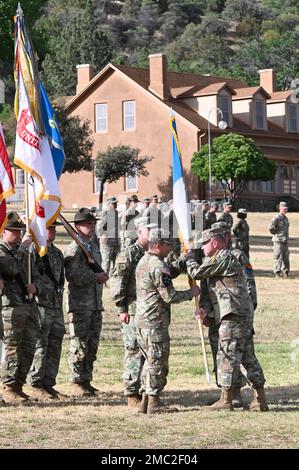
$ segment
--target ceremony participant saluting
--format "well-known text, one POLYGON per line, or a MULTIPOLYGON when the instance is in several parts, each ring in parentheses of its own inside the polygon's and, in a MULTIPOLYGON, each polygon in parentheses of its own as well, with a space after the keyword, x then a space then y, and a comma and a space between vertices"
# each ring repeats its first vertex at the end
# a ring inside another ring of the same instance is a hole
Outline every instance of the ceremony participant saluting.
POLYGON ((244 252, 249 259, 249 226, 246 220, 247 216, 247 212, 245 208, 239 208, 237 214, 238 221, 233 227, 233 233, 235 237, 236 241, 235 248, 240 250, 244 252))
POLYGON ((62 225, 57 222, 53 222, 51 226, 46 230, 47 240, 47 252, 42 258, 35 252, 35 261, 43 283, 43 291, 37 296, 40 324, 40 334, 36 346, 33 362, 27 379, 31 386, 35 396, 40 399, 45 399, 58 398, 59 394, 54 388, 59 368, 62 346, 62 342, 65 331, 62 304, 63 300, 64 280, 64 258, 62 253, 54 244, 56 233, 56 225, 62 225))
MULTIPOLYGON (((70 338, 69 357, 70 379, 73 384, 73 394, 79 396, 94 395, 97 389, 91 386, 93 375, 93 366, 97 353, 102 325, 102 285, 108 280, 108 275, 104 272, 96 272, 81 248, 73 241, 67 248, 65 252, 65 273, 68 284, 68 301, 67 310, 69 317, 69 330, 70 338)), ((98 244, 92 241, 95 231, 96 219, 90 210, 86 208, 81 208, 76 212, 74 221, 77 231, 88 251, 97 263, 102 264, 98 244)))
POLYGON ((176 291, 172 283, 170 270, 164 260, 172 250, 172 240, 169 233, 161 229, 151 229, 149 236, 149 250, 141 259, 136 269, 137 304, 136 315, 137 336, 139 344, 145 359, 142 375, 142 390, 143 394, 140 411, 150 414, 171 411, 160 399, 160 395, 166 385, 167 381, 170 344, 169 330, 170 318, 170 304, 190 300, 199 293, 199 289, 196 285, 190 289, 182 291, 176 291))
POLYGON ((279 204, 279 213, 273 218, 269 227, 269 232, 273 235, 272 239, 273 243, 274 267, 274 273, 276 277, 281 277, 282 273, 282 265, 283 267, 283 276, 288 277, 290 269, 288 239, 289 241, 289 222, 286 216, 287 210, 288 212, 288 207, 286 202, 281 201, 279 204))
POLYGON ((41 292, 42 283, 34 263, 31 263, 31 270, 32 282, 28 284, 28 249, 32 242, 31 238, 25 236, 22 242, 22 231, 27 228, 16 212, 9 212, 7 218, 7 222, 0 243, 0 269, 4 283, 4 288, 2 296, 2 313, 4 329, 4 336, 3 340, 4 346, 2 365, 3 399, 8 403, 17 402, 21 403, 27 400, 28 396, 22 392, 22 388, 26 381, 26 378, 33 360, 38 332, 38 312, 34 297, 29 297, 41 292))
POLYGON ((223 211, 220 215, 217 221, 219 222, 223 222, 230 227, 230 229, 232 228, 233 224, 233 218, 231 214, 232 206, 233 205, 229 202, 224 202, 223 205, 223 211))

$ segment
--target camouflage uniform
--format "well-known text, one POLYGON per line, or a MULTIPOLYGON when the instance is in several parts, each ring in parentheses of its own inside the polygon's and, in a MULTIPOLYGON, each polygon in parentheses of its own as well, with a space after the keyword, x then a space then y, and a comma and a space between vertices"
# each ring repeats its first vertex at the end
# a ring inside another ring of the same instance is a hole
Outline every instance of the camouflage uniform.
MULTIPOLYGON (((2 311, 4 335, 3 340, 4 346, 2 364, 2 380, 4 384, 11 385, 22 385, 26 382, 26 378, 33 360, 39 329, 38 316, 38 312, 35 299, 29 301, 25 286, 28 282, 28 251, 21 246, 20 248, 8 246, 2 239, 0 242, 0 268, 3 278, 5 284, 5 288, 2 295, 2 311)), ((40 295, 42 292, 42 283, 34 262, 32 262, 32 281, 36 286, 40 295)))
POLYGON ((119 214, 117 210, 113 208, 102 211, 100 215, 100 219, 97 223, 96 228, 96 234, 100 242, 100 248, 102 260, 102 266, 103 270, 109 274, 110 270, 114 267, 116 257, 120 249, 119 228, 119 214))
POLYGON ((192 278, 196 279, 207 280, 206 289, 208 296, 208 305, 203 302, 201 305, 207 309, 209 318, 212 317, 217 328, 219 324, 219 338, 217 356, 217 377, 219 385, 223 388, 231 389, 238 377, 245 347, 250 313, 250 302, 243 270, 239 263, 232 253, 228 250, 220 250, 216 255, 210 258, 206 258, 200 267, 193 259, 187 257, 187 269, 192 278))
POLYGON ((222 212, 219 217, 217 221, 218 222, 223 222, 231 229, 233 225, 233 218, 231 214, 232 213, 226 212, 222 212))
POLYGON ((136 282, 135 273, 137 264, 144 254, 144 250, 138 240, 136 242, 120 252, 116 259, 115 266, 111 274, 110 282, 111 294, 112 298, 116 305, 118 310, 118 314, 125 313, 129 313, 130 317, 130 324, 121 323, 123 341, 125 349, 124 364, 124 371, 123 376, 125 389, 124 394, 127 396, 138 394, 140 389, 140 378, 142 369, 144 362, 144 358, 138 344, 135 320, 136 304, 136 282))
POLYGON ((249 226, 246 220, 244 219, 239 219, 237 223, 234 225, 233 229, 233 233, 236 239, 236 248, 244 252, 249 259, 249 226))
POLYGON ((145 362, 142 374, 142 387, 147 395, 158 396, 164 388, 167 382, 169 353, 170 347, 169 327, 170 319, 170 303, 180 303, 186 300, 191 300, 193 296, 190 290, 181 291, 179 292, 174 289, 171 279, 169 269, 163 259, 154 254, 146 253, 138 264, 136 271, 137 295, 137 302, 136 321, 138 341, 143 354, 145 358, 145 362))
POLYGON ((62 252, 52 243, 48 245, 48 252, 42 259, 36 252, 36 262, 43 284, 43 292, 37 296, 37 300, 41 329, 39 338, 37 342, 33 362, 28 376, 28 380, 31 385, 35 387, 52 388, 56 383, 56 378, 58 373, 62 346, 62 342, 65 331, 62 304, 64 281, 64 260, 62 252))
MULTIPOLYGON (((80 384, 92 381, 93 364, 96 359, 102 325, 102 313, 103 309, 102 300, 102 285, 96 282, 96 275, 92 270, 81 248, 73 241, 67 248, 65 252, 65 274, 68 282, 67 309, 69 317, 69 331, 70 339, 69 356, 70 378, 71 382, 80 384)), ((97 243, 91 241, 88 247, 94 259, 101 265, 101 257, 97 243)))
POLYGON ((212 224, 216 223, 217 221, 217 217, 216 212, 213 212, 209 211, 205 213, 205 229, 207 229, 211 228, 212 224))
POLYGON ((147 218, 148 222, 148 224, 155 224, 159 227, 162 227, 163 221, 163 214, 161 210, 156 206, 152 206, 150 205, 149 207, 145 209, 142 216, 147 218))
POLYGON ((135 226, 134 221, 142 215, 135 209, 131 207, 129 207, 123 214, 121 219, 122 239, 122 249, 127 247, 134 243, 137 239, 137 235, 135 226))
POLYGON ((282 264, 284 265, 283 272, 288 273, 290 269, 288 240, 289 238, 289 224, 288 219, 285 215, 281 214, 277 214, 272 220, 269 229, 272 235, 273 246, 274 264, 274 273, 280 273, 282 270, 282 264))

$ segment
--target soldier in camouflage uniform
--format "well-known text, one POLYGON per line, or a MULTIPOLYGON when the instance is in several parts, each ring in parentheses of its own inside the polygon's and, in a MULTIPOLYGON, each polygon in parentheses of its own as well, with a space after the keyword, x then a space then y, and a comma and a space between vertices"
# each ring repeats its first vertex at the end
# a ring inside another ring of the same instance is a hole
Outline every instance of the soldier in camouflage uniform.
POLYGON ((138 238, 136 242, 123 250, 118 254, 114 268, 111 274, 110 282, 111 296, 118 310, 118 315, 121 322, 123 341, 125 349, 124 364, 124 371, 123 376, 125 389, 124 394, 128 399, 128 406, 136 407, 142 398, 139 393, 141 385, 140 380, 141 373, 144 362, 144 358, 138 344, 137 339, 135 319, 136 307, 136 282, 135 273, 137 264, 148 248, 148 231, 147 218, 143 218, 136 219, 137 236, 138 238))
POLYGON ((128 209, 126 209, 121 218, 122 240, 122 249, 127 247, 132 244, 137 240, 137 237, 135 225, 135 220, 141 216, 140 212, 137 209, 137 205, 139 201, 137 195, 132 195, 129 199, 130 204, 128 209))
POLYGON ((158 202, 159 198, 156 194, 151 197, 151 201, 149 207, 143 211, 143 217, 147 218, 149 224, 151 223, 155 224, 159 227, 162 227, 163 215, 161 210, 158 206, 158 202))
POLYGON ((273 219, 269 227, 270 232, 273 236, 272 238, 273 244, 274 266, 274 273, 276 277, 281 277, 282 273, 282 264, 283 266, 283 276, 288 277, 290 269, 288 239, 289 241, 289 222, 286 216, 286 212, 288 211, 288 207, 286 202, 281 201, 279 205, 279 213, 273 219))
POLYGON ((99 240, 100 248, 102 259, 102 266, 105 272, 109 273, 111 268, 113 269, 116 257, 120 249, 119 226, 119 214, 117 208, 117 201, 116 197, 110 197, 107 201, 107 208, 100 213, 99 219, 96 226, 96 235, 99 240))
POLYGON ((200 292, 197 286, 184 291, 176 291, 173 286, 170 271, 164 260, 173 248, 168 233, 160 229, 151 229, 149 237, 149 250, 141 259, 136 269, 137 305, 136 314, 137 338, 145 360, 142 376, 142 388, 143 394, 140 412, 151 414, 170 410, 161 402, 159 397, 167 382, 170 341, 169 333, 170 313, 170 303, 180 303, 186 300, 190 300, 200 292))
POLYGON ((1 363, 2 354, 3 340, 3 328, 2 311, 2 292, 4 287, 4 283, 2 277, 0 277, 0 365, 1 363))
POLYGON ((217 215, 216 215, 218 208, 218 206, 216 202, 212 202, 210 205, 210 209, 205 214, 205 225, 204 229, 208 229, 211 228, 212 224, 216 223, 217 221, 217 215))
MULTIPOLYGON (((69 331, 70 339, 69 356, 70 378, 74 395, 79 396, 87 396, 94 395, 97 389, 91 385, 93 374, 93 365, 96 358, 99 342, 102 323, 102 313, 103 309, 102 300, 102 285, 108 280, 108 275, 103 272, 94 272, 83 251, 74 241, 67 248, 65 252, 65 273, 68 283, 67 310, 69 318, 69 331)), ((101 257, 98 245, 91 240, 95 232, 96 219, 90 211, 86 208, 80 208, 75 215, 75 225, 77 230, 87 249, 99 264, 101 263, 101 257)))
POLYGON ((238 222, 233 226, 233 230, 232 230, 235 237, 236 243, 235 247, 240 250, 244 252, 247 257, 249 258, 249 226, 246 220, 247 216, 247 211, 243 208, 239 208, 237 214, 238 222))
POLYGON ((2 365, 3 399, 8 403, 16 402, 21 403, 26 401, 29 397, 22 390, 33 359, 38 335, 38 313, 35 299, 28 297, 42 292, 42 283, 34 262, 31 263, 32 273, 32 281, 28 284, 28 249, 32 241, 28 236, 24 237, 22 242, 22 231, 26 228, 16 212, 9 212, 8 219, 0 245, 0 270, 3 276, 4 286, 2 297, 2 310, 4 333, 4 345, 2 365))
POLYGON ((46 399, 59 398, 58 392, 53 388, 56 383, 56 377, 58 373, 62 347, 62 342, 65 331, 62 306, 64 283, 64 258, 62 253, 54 244, 56 233, 56 227, 60 223, 54 222, 47 230, 47 254, 42 257, 35 253, 37 266, 43 283, 43 292, 37 296, 37 301, 39 313, 41 331, 37 343, 33 362, 27 380, 32 387, 33 394, 39 399, 46 399))
POLYGON ((207 258, 200 266, 187 255, 187 263, 188 273, 195 279, 207 280, 206 291, 207 304, 203 300, 201 305, 205 311, 203 317, 212 313, 214 325, 218 330, 219 338, 217 356, 217 381, 222 390, 220 400, 208 408, 212 410, 233 410, 232 397, 232 390, 240 374, 241 362, 247 371, 247 375, 255 390, 255 397, 250 406, 250 411, 268 411, 264 390, 264 375, 255 373, 260 367, 256 358, 248 355, 251 351, 247 346, 247 341, 252 333, 253 310, 247 289, 244 271, 237 259, 226 247, 224 233, 216 229, 210 229, 203 232, 202 240, 204 253, 207 258))
POLYGON ((233 205, 229 202, 224 202, 223 205, 223 211, 220 215, 218 219, 218 222, 223 222, 230 227, 230 229, 232 228, 233 224, 233 218, 231 214, 232 206, 233 205))

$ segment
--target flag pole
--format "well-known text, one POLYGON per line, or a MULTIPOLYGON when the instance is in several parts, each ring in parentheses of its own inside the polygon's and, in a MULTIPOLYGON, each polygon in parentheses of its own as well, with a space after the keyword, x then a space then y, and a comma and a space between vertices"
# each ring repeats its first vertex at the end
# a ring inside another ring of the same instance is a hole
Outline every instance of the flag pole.
MULTIPOLYGON (((25 171, 25 207, 26 227, 26 234, 27 236, 31 236, 29 225, 29 205, 28 184, 28 173, 29 172, 25 171)), ((28 253, 28 284, 31 284, 32 280, 31 271, 31 246, 29 246, 28 253)), ((29 299, 32 299, 32 294, 29 294, 29 299)))

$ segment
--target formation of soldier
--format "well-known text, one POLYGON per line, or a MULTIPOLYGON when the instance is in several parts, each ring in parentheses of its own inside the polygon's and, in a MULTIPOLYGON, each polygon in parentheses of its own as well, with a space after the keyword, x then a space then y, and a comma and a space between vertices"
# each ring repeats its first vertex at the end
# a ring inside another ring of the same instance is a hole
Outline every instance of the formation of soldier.
MULTIPOLYGON (((0 288, 2 292, 2 320, 0 324, 0 333, 3 339, 2 376, 4 401, 8 403, 23 403, 29 400, 48 400, 64 398, 55 388, 65 330, 63 311, 63 290, 67 280, 66 307, 69 338, 69 350, 68 357, 72 395, 78 397, 94 396, 98 391, 92 384, 94 363, 96 359, 102 326, 103 312, 102 296, 103 286, 109 280, 110 291, 120 323, 124 347, 124 392, 129 406, 147 414, 174 411, 161 401, 160 396, 167 382, 170 346, 169 329, 171 304, 190 300, 200 292, 200 307, 196 314, 209 329, 209 337, 213 358, 216 383, 221 389, 221 398, 208 409, 215 410, 231 410, 242 405, 241 388, 249 382, 256 393, 249 409, 253 411, 268 411, 264 388, 265 379, 262 368, 254 353, 253 328, 254 312, 257 306, 257 296, 254 275, 249 258, 249 229, 246 209, 239 209, 237 215, 238 221, 234 224, 229 203, 224 204, 223 212, 217 220, 218 203, 193 203, 192 224, 197 244, 193 250, 181 251, 177 223, 171 202, 162 204, 157 195, 144 199, 143 208, 135 194, 129 199, 125 210, 119 214, 115 196, 108 199, 106 208, 97 215, 87 208, 81 208, 76 213, 73 222, 84 249, 74 240, 66 249, 64 255, 54 244, 58 222, 54 222, 47 230, 48 254, 40 258, 30 236, 24 235, 25 225, 16 212, 9 213, 0 245, 0 288), (184 291, 176 291, 171 280, 181 273, 186 273, 194 279, 200 281, 200 289, 196 286, 184 291), (28 262, 29 252, 31 260, 31 272, 28 278, 28 262), (30 385, 28 394, 24 393, 23 387, 26 382, 30 385), (240 365, 246 369, 246 378, 241 372, 240 365), (235 238, 235 248, 232 247, 232 232, 235 238)), ((275 265, 274 272, 279 275, 289 273, 287 204, 281 201, 278 215, 273 219, 269 228, 273 236, 275 265)))

